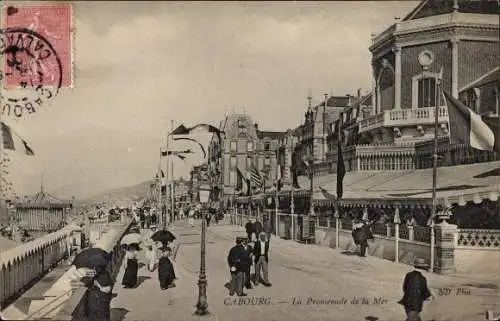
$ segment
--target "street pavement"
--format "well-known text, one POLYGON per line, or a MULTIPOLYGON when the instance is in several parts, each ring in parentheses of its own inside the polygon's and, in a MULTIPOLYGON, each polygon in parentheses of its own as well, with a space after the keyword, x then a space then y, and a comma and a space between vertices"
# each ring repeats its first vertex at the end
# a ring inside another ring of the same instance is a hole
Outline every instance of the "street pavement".
MULTIPOLYGON (((296 320, 300 321, 317 320, 348 321, 381 320, 405 320, 404 310, 397 302, 402 298, 402 280, 411 267, 374 257, 363 258, 353 255, 347 255, 330 248, 314 245, 306 245, 271 237, 269 276, 272 287, 259 286, 247 291, 248 296, 243 298, 229 296, 225 285, 229 280, 229 268, 227 264, 227 255, 237 235, 246 236, 242 227, 223 224, 209 226, 207 236, 206 266, 208 279, 208 300, 210 315, 206 317, 194 316, 198 293, 197 283, 200 261, 200 221, 193 229, 183 222, 177 222, 172 231, 178 238, 180 246, 174 265, 178 279, 176 288, 160 291, 156 271, 150 273, 145 266, 139 269, 139 286, 134 289, 124 289, 120 286, 124 268, 119 273, 114 290, 116 296, 112 302, 112 321, 133 320, 242 320, 249 321, 296 320)), ((500 312, 499 280, 483 279, 479 276, 443 276, 435 274, 426 274, 431 290, 437 295, 437 299, 424 305, 423 320, 448 321, 485 321, 485 310, 500 312)))

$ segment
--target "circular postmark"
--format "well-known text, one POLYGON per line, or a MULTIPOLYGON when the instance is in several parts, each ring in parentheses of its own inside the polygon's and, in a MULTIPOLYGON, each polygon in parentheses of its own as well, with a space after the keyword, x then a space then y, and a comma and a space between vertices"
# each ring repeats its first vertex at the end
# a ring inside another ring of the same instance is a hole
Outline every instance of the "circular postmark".
POLYGON ((39 108, 45 106, 58 94, 62 83, 62 63, 54 48, 46 38, 32 30, 24 28, 8 28, 0 30, 0 80, 2 84, 0 95, 0 106, 1 114, 5 116, 12 116, 19 118, 27 114, 32 114, 39 108))

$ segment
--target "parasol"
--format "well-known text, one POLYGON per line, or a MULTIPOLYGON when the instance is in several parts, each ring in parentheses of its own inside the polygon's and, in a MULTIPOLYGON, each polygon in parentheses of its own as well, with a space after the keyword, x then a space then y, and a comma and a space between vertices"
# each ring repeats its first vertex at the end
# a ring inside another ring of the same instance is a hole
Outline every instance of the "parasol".
POLYGON ((166 244, 170 242, 173 242, 176 238, 170 231, 166 230, 162 230, 154 233, 151 238, 154 241, 160 242, 164 244, 166 244))
POLYGON ((72 263, 77 268, 93 268, 97 266, 107 266, 109 259, 109 254, 105 251, 99 248, 88 248, 77 254, 72 263))
POLYGON ((125 245, 133 244, 137 244, 141 243, 142 239, 141 235, 137 233, 131 233, 124 236, 121 241, 120 244, 125 245))

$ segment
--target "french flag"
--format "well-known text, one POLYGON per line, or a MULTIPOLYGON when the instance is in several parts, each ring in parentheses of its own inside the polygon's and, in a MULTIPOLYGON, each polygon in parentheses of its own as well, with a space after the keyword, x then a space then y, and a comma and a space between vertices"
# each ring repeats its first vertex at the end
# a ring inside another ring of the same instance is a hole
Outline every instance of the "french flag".
POLYGON ((494 118, 482 117, 475 113, 461 102, 450 95, 450 94, 443 90, 443 94, 445 98, 448 110, 451 138, 461 143, 469 145, 474 148, 480 150, 495 151, 493 152, 500 153, 500 137, 499 118, 494 118))
POLYGON ((4 149, 7 150, 18 151, 26 155, 34 156, 34 150, 29 146, 28 142, 23 139, 16 133, 12 129, 12 128, 3 122, 1 122, 1 128, 2 144, 4 149))

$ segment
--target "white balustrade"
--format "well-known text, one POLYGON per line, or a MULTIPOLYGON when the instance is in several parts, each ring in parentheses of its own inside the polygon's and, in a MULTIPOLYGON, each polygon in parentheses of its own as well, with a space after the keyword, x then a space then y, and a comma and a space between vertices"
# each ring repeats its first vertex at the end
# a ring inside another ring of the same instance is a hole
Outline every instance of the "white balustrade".
POLYGON ((458 232, 456 242, 457 247, 476 248, 481 248, 500 249, 500 230, 478 229, 459 229, 458 232))
MULTIPOLYGON (((371 116, 360 121, 359 126, 361 132, 365 132, 380 127, 391 127, 428 124, 432 124, 434 121, 434 115, 435 107, 424 107, 426 108, 406 109, 399 109, 387 110, 376 115, 371 116)), ((448 119, 447 107, 438 107, 438 118, 439 122, 447 121, 448 119)))

